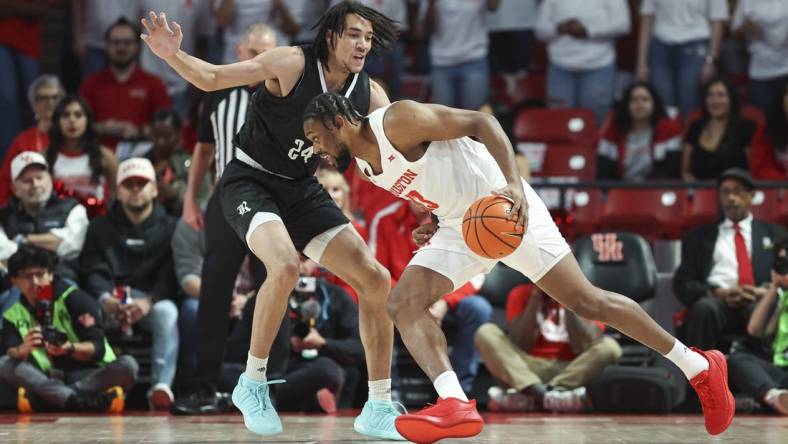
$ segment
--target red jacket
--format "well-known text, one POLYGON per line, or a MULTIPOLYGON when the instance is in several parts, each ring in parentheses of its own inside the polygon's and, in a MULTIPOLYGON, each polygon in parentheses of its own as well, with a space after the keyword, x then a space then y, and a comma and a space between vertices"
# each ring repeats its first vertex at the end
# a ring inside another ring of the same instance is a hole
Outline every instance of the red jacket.
MULTIPOLYGON (((412 211, 407 201, 398 200, 380 210, 369 222, 369 246, 379 262, 390 271, 392 279, 392 287, 394 287, 418 248, 412 238, 411 232, 423 223, 412 211)), ((452 311, 463 298, 476 294, 477 288, 469 282, 444 297, 452 311)))
POLYGON ((785 165, 781 165, 775 157, 775 152, 774 147, 770 139, 766 133, 765 128, 761 127, 756 132, 750 146, 749 159, 750 169, 754 178, 760 180, 788 180, 788 172, 785 165))
MULTIPOLYGON (((665 117, 660 120, 655 127, 650 148, 652 160, 652 168, 649 178, 680 178, 680 164, 682 148, 682 127, 679 121, 665 117)), ((601 131, 601 135, 597 150, 599 160, 598 165, 598 179, 621 179, 624 175, 624 163, 626 155, 626 134, 618 134, 612 118, 601 131)))

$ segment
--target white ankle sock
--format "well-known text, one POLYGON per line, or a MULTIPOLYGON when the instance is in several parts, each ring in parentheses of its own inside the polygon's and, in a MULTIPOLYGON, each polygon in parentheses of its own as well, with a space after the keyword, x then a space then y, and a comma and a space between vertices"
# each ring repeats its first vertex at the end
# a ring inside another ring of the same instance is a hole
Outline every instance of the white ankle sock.
POLYGON ((452 371, 446 371, 438 376, 433 383, 437 392, 440 397, 445 399, 451 397, 467 402, 468 400, 460 384, 456 373, 452 371))
POLYGON ((391 401, 391 379, 380 379, 382 380, 368 381, 369 393, 369 399, 372 400, 387 401, 391 401))
POLYGON ((700 354, 690 349, 678 340, 676 338, 673 348, 664 356, 678 366, 689 380, 691 379, 703 371, 709 369, 709 364, 706 358, 700 354))
POLYGON ((252 355, 251 352, 248 352, 247 364, 245 373, 246 377, 255 381, 265 382, 267 380, 266 375, 266 371, 267 367, 268 357, 264 358, 258 358, 252 355))

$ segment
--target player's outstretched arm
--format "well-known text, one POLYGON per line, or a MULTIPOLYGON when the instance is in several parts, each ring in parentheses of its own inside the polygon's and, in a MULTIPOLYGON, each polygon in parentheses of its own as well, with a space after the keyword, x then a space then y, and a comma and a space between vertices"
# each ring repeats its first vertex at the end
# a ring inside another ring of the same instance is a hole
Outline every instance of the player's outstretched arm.
POLYGON ((183 37, 180 25, 173 20, 171 27, 164 13, 157 14, 151 10, 148 18, 142 18, 141 22, 148 34, 142 33, 141 38, 149 47, 153 53, 167 62, 180 76, 202 90, 211 91, 233 87, 258 83, 270 79, 277 79, 282 69, 298 69, 298 62, 303 68, 303 56, 299 48, 287 47, 274 48, 246 61, 225 65, 215 65, 190 55, 179 48, 183 37))
POLYGON ((400 151, 419 149, 424 142, 455 139, 463 137, 474 137, 485 145, 503 172, 508 184, 500 193, 514 201, 512 214, 518 216, 518 225, 526 226, 527 208, 519 170, 514 155, 514 151, 508 138, 496 118, 491 115, 475 111, 458 109, 436 104, 424 104, 408 100, 395 103, 390 107, 385 116, 384 127, 389 138, 400 151))

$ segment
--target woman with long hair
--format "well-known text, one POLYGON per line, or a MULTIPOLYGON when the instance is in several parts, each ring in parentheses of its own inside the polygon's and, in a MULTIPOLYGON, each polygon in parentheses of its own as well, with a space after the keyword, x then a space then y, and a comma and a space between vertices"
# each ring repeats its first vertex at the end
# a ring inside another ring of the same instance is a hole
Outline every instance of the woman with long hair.
POLYGON ((691 124, 686 133, 682 159, 682 177, 685 181, 706 180, 714 180, 725 170, 732 167, 738 167, 749 170, 747 152, 756 129, 756 123, 741 116, 738 95, 733 85, 725 79, 715 79, 704 86, 704 95, 705 101, 701 118, 691 124))
POLYGON ((50 144, 46 153, 47 160, 52 167, 52 175, 59 193, 73 196, 87 206, 90 215, 94 216, 103 212, 109 199, 113 193, 117 169, 117 161, 114 154, 107 148, 100 145, 91 111, 85 100, 76 95, 69 95, 60 102, 54 110, 50 132, 50 144))
POLYGON ((598 148, 597 178, 602 179, 621 179, 630 180, 679 178, 680 174, 682 131, 681 124, 668 116, 662 100, 650 83, 641 81, 631 84, 625 91, 622 99, 616 106, 611 122, 603 128, 598 148))
POLYGON ((752 174, 754 178, 764 180, 788 180, 788 82, 785 82, 779 95, 774 98, 768 112, 765 129, 758 131, 753 139, 749 156, 752 174))

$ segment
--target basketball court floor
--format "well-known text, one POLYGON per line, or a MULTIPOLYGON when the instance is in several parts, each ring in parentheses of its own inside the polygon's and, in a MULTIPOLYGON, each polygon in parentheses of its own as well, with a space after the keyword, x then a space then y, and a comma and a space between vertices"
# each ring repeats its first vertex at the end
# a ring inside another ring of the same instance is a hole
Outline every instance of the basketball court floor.
MULTIPOLYGON (((0 414, 0 443, 29 443, 33 444, 76 443, 255 443, 259 442, 286 443, 361 443, 384 442, 368 439, 353 432, 353 412, 334 416, 318 415, 283 415, 284 433, 264 439, 245 430, 240 414, 196 417, 176 417, 165 414, 129 413, 122 416, 72 415, 61 416, 44 414, 32 415, 0 414)), ((705 431, 701 416, 681 416, 523 415, 485 414, 486 426, 482 434, 472 439, 439 441, 443 443, 518 443, 541 444, 662 443, 721 443, 776 444, 788 443, 788 419, 775 416, 738 416, 729 430, 718 437, 710 437, 705 431)))

